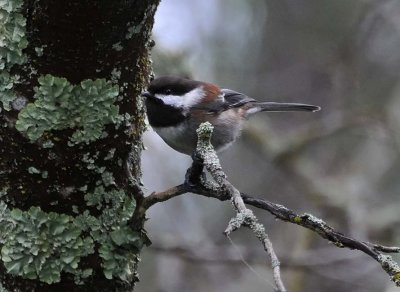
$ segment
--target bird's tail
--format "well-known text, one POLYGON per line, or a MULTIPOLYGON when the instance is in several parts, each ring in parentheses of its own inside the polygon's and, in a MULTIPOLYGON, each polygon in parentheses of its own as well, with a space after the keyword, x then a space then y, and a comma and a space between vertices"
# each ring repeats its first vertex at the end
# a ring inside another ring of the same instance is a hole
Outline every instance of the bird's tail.
POLYGON ((306 111, 315 112, 320 110, 320 107, 318 106, 306 104, 296 103, 288 103, 266 102, 258 102, 253 104, 252 108, 248 111, 249 114, 258 112, 262 111, 275 112, 298 111, 306 111))

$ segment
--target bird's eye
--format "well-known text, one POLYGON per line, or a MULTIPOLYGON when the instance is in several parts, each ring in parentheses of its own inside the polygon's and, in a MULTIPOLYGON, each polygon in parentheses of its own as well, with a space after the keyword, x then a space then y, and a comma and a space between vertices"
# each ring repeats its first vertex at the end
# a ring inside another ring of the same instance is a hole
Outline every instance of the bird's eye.
POLYGON ((172 93, 171 89, 166 89, 165 92, 165 94, 170 95, 172 93))

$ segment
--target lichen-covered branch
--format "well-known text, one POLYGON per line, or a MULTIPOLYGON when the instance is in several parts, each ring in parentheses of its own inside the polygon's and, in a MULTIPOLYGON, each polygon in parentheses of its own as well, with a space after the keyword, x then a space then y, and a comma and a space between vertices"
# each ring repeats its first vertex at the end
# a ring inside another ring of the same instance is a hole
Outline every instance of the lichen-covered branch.
MULTIPOLYGON (((400 253, 400 247, 390 247, 359 240, 350 237, 338 232, 321 219, 307 213, 303 214, 299 214, 292 210, 282 205, 270 202, 266 200, 254 198, 253 196, 244 193, 236 194, 237 189, 233 189, 234 195, 239 195, 243 202, 234 202, 236 208, 246 208, 245 204, 267 211, 278 219, 298 225, 313 231, 339 248, 346 248, 363 252, 378 262, 396 285, 400 287, 400 267, 388 253, 400 253)), ((232 185, 226 180, 226 176, 223 172, 220 166, 216 155, 212 154, 204 157, 204 163, 207 169, 212 173, 214 172, 213 178, 216 180, 217 184, 209 181, 202 180, 196 185, 184 183, 161 192, 155 192, 144 198, 141 212, 144 216, 145 211, 153 205, 160 202, 166 201, 182 194, 191 193, 224 201, 232 199, 232 185)), ((199 142, 203 152, 208 152, 210 149, 206 139, 199 142)), ((239 218, 234 219, 235 223, 241 221, 238 225, 242 224, 248 216, 238 211, 239 218)), ((228 232, 232 231, 235 227, 230 225, 228 232)), ((193 164, 198 163, 195 159, 193 164)))
POLYGON ((262 209, 266 210, 281 220, 293 223, 304 227, 317 233, 324 238, 335 244, 337 247, 355 249, 363 252, 370 256, 381 264, 382 268, 388 273, 397 286, 400 286, 400 267, 391 257, 382 253, 400 253, 400 247, 388 247, 354 239, 336 231, 324 221, 308 213, 302 214, 298 214, 291 210, 281 205, 272 203, 265 200, 252 198, 251 196, 243 195, 244 200, 246 203, 262 209))
MULTIPOLYGON (((390 257, 383 253, 400 253, 400 247, 389 247, 358 240, 345 235, 337 231, 322 220, 310 214, 299 214, 288 208, 282 205, 278 204, 262 199, 258 199, 246 194, 241 193, 244 203, 267 211, 279 219, 288 222, 304 227, 316 233, 322 237, 333 243, 338 247, 361 251, 370 256, 378 262, 396 285, 400 287, 400 266, 390 257)), ((221 201, 225 201, 230 199, 229 194, 224 190, 212 187, 208 184, 204 184, 197 186, 191 186, 182 184, 161 192, 153 192, 150 196, 146 197, 144 205, 148 208, 157 203, 165 201, 186 193, 193 193, 204 196, 217 199, 221 201)))
POLYGON ((251 210, 247 208, 243 200, 239 191, 227 180, 227 176, 223 171, 216 153, 211 144, 211 138, 213 130, 213 126, 207 122, 200 125, 200 126, 197 130, 198 140, 196 154, 200 156, 200 159, 204 161, 204 165, 219 187, 225 190, 230 196, 233 204, 237 212, 236 217, 231 219, 224 233, 227 237, 232 232, 243 226, 249 227, 254 233, 258 239, 262 242, 264 249, 270 257, 274 280, 276 287, 276 291, 282 292, 286 291, 280 273, 280 263, 263 225, 259 223, 256 217, 251 210))

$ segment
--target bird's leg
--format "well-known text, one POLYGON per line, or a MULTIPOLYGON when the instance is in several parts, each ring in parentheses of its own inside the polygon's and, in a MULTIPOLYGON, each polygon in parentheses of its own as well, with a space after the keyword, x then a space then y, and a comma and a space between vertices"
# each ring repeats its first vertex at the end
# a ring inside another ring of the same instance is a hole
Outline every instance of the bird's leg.
POLYGON ((192 161, 193 159, 192 165, 187 171, 185 177, 185 184, 189 185, 190 186, 198 186, 201 182, 201 178, 205 178, 205 173, 203 172, 204 166, 204 162, 202 158, 200 157, 196 151, 194 151, 192 155, 192 161))

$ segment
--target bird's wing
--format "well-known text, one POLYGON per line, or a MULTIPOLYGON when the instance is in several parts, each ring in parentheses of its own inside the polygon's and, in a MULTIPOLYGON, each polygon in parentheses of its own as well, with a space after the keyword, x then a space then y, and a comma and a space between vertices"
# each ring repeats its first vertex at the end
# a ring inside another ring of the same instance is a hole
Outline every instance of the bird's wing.
POLYGON ((234 108, 240 107, 250 102, 254 102, 257 101, 241 93, 228 89, 221 89, 221 93, 220 97, 212 102, 205 103, 200 106, 198 104, 191 109, 198 110, 206 111, 211 114, 218 113, 234 108))
POLYGON ((242 106, 250 102, 254 102, 257 101, 241 93, 228 89, 221 89, 221 91, 223 98, 220 100, 214 103, 213 106, 207 110, 211 113, 219 113, 233 108, 237 108, 242 106))
POLYGON ((247 96, 247 95, 228 89, 221 89, 221 91, 224 95, 225 102, 229 107, 230 108, 234 108, 239 107, 250 102, 255 102, 256 100, 247 96))

